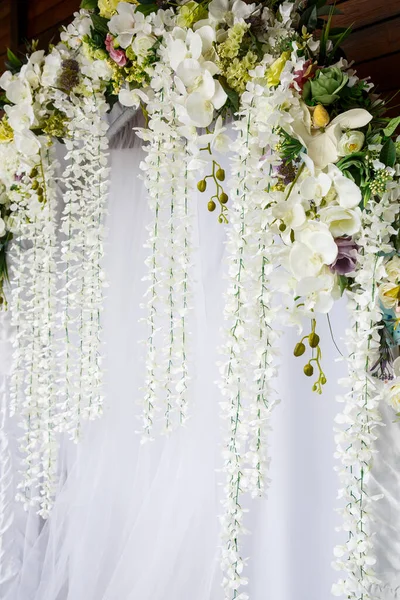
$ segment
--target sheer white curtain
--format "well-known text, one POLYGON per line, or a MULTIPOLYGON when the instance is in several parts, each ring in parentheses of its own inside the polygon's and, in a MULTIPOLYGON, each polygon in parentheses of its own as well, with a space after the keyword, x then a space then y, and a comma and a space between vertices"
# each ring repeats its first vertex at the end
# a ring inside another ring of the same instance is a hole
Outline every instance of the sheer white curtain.
MULTIPOLYGON (((194 375, 190 389, 191 417, 186 427, 142 446, 138 435, 144 347, 137 343, 146 336, 139 319, 144 315, 139 307, 146 287, 144 275, 146 224, 150 219, 144 187, 138 176, 142 153, 139 139, 133 149, 112 151, 106 268, 109 281, 104 317, 106 389, 106 401, 103 419, 87 424, 80 446, 62 445, 62 485, 51 517, 45 525, 33 515, 24 515, 14 503, 18 516, 13 525, 17 575, 2 596, 10 600, 223 600, 219 567, 220 453, 224 425, 219 416, 218 372, 216 365, 223 306, 225 226, 218 224, 215 214, 207 213, 206 195, 197 194, 191 199, 196 206, 195 303, 192 340, 194 375)), ((270 441, 271 483, 267 499, 247 502, 249 534, 245 540, 244 556, 250 557, 247 570, 251 600, 326 600, 337 574, 331 571, 332 548, 337 541, 335 530, 338 521, 334 461, 333 422, 338 409, 334 396, 340 391, 337 381, 345 372, 345 364, 336 361, 338 354, 331 339, 325 318, 319 325, 323 346, 323 358, 328 381, 322 398, 312 393, 310 382, 302 373, 303 361, 292 356, 297 337, 295 330, 284 331, 281 343, 282 364, 277 386, 282 403, 276 407, 270 441)), ((331 319, 339 346, 346 322, 344 304, 339 302, 331 319)), ((396 484, 393 495, 398 497, 399 464, 392 452, 387 459, 396 484)), ((399 555, 385 566, 388 584, 393 588, 399 555)), ((15 423, 8 423, 9 438, 15 439, 15 423)), ((400 522, 400 512, 396 505, 391 514, 400 522)), ((393 444, 397 430, 389 423, 393 444)), ((396 598, 393 591, 384 600, 396 598)), ((381 518, 388 522, 383 508, 381 518)))

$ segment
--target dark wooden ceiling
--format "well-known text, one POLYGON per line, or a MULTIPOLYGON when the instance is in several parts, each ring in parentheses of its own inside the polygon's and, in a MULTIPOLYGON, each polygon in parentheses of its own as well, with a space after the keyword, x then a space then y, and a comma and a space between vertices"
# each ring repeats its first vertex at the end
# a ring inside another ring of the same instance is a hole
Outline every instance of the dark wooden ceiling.
MULTIPOLYGON (((377 85, 379 90, 385 94, 400 89, 400 0, 338 0, 337 5, 343 13, 335 18, 337 25, 353 26, 353 33, 344 45, 348 58, 356 61, 359 72, 362 77, 370 76, 377 85)), ((0 0, 0 67, 4 62, 5 52, 8 45, 15 50, 26 39, 39 39, 42 48, 52 40, 56 40, 60 26, 69 22, 74 11, 78 9, 81 0, 0 0)))

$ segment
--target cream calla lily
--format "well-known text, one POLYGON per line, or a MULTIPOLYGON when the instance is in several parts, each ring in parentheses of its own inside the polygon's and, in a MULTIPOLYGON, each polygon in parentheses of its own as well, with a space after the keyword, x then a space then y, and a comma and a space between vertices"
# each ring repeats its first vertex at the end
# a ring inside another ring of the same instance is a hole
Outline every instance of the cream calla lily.
POLYGON ((335 117, 325 129, 313 129, 310 112, 306 104, 302 103, 300 115, 294 115, 294 120, 291 125, 291 133, 304 144, 310 157, 317 168, 324 169, 329 163, 336 163, 339 159, 339 142, 342 136, 342 132, 347 129, 357 129, 365 126, 372 120, 372 115, 364 109, 353 109, 335 117))

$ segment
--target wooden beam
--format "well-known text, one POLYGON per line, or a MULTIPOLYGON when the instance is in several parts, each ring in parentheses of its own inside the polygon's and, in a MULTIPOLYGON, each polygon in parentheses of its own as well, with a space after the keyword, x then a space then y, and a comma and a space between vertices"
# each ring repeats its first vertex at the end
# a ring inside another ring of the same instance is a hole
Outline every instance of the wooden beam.
POLYGON ((334 17, 334 26, 348 26, 353 25, 354 30, 383 21, 392 17, 400 15, 400 4, 399 0, 349 0, 339 6, 343 14, 334 17))
POLYGON ((363 62, 385 55, 394 53, 400 51, 400 16, 380 24, 356 31, 345 40, 343 47, 348 58, 357 62, 363 62))

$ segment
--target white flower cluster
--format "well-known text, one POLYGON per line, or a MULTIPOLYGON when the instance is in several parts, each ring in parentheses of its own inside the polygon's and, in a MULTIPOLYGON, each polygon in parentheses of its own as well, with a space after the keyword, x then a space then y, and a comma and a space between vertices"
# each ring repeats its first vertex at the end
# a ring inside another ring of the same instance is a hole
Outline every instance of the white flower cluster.
POLYGON ((347 357, 349 376, 343 383, 350 391, 338 400, 344 402, 344 409, 335 420, 338 425, 336 436, 337 451, 335 456, 342 462, 338 469, 341 487, 339 497, 343 503, 341 511, 343 522, 341 529, 348 537, 347 542, 335 548, 335 568, 345 573, 345 577, 333 586, 333 594, 337 596, 343 595, 353 600, 372 600, 369 590, 372 584, 379 583, 374 572, 375 559, 373 553, 373 502, 381 497, 368 494, 368 480, 375 451, 376 429, 381 423, 379 404, 384 394, 384 383, 370 374, 379 353, 380 338, 377 324, 381 321, 381 312, 378 301, 378 285, 385 277, 384 259, 381 254, 392 251, 388 240, 395 232, 391 225, 398 210, 400 187, 395 182, 389 182, 387 191, 379 203, 371 200, 363 213, 363 227, 357 242, 360 247, 360 256, 356 271, 354 291, 349 294, 349 312, 353 325, 346 332, 347 357))
POLYGON ((146 372, 143 423, 144 441, 151 438, 155 417, 155 411, 164 410, 164 428, 169 432, 176 420, 184 425, 188 415, 187 394, 189 377, 188 368, 188 314, 192 304, 191 279, 190 273, 192 244, 191 235, 192 212, 190 205, 193 178, 188 169, 189 155, 186 142, 182 140, 177 126, 175 107, 171 99, 172 92, 169 88, 169 69, 160 62, 157 66, 157 87, 148 106, 150 118, 148 129, 139 133, 144 140, 149 142, 145 148, 147 155, 141 166, 145 174, 145 183, 154 220, 148 227, 149 237, 147 245, 150 251, 147 261, 149 287, 146 295, 147 323, 149 330, 146 354, 146 372))
POLYGON ((276 158, 271 152, 266 160, 270 167, 265 170, 260 169, 260 160, 266 149, 276 146, 277 138, 273 127, 274 100, 268 88, 250 82, 243 96, 239 119, 235 124, 238 134, 232 166, 232 197, 233 205, 230 215, 231 227, 228 240, 229 262, 229 282, 225 300, 226 330, 222 352, 226 359, 221 365, 222 415, 228 422, 228 434, 223 452, 225 483, 224 513, 221 520, 223 541, 222 564, 226 599, 246 600, 249 596, 239 589, 248 582, 243 574, 244 562, 239 539, 244 532, 241 496, 247 492, 254 497, 264 492, 268 459, 266 440, 271 412, 277 401, 271 382, 276 370, 274 363, 277 333, 272 327, 275 313, 271 306, 270 276, 273 270, 274 240, 271 225, 273 218, 270 189, 276 182, 274 171, 276 158))
POLYGON ((100 318, 103 302, 104 275, 102 269, 104 231, 103 224, 108 185, 108 158, 107 123, 104 117, 108 107, 105 101, 103 90, 91 80, 87 80, 84 87, 89 91, 87 96, 66 95, 59 92, 55 99, 55 105, 63 108, 68 118, 68 136, 66 143, 67 153, 65 159, 67 165, 63 175, 63 182, 66 187, 61 229, 65 236, 61 243, 62 269, 62 287, 60 292, 62 344, 58 398, 59 410, 59 421, 58 428, 62 431, 68 431, 75 441, 79 440, 82 419, 93 419, 102 413, 101 325, 100 318))

